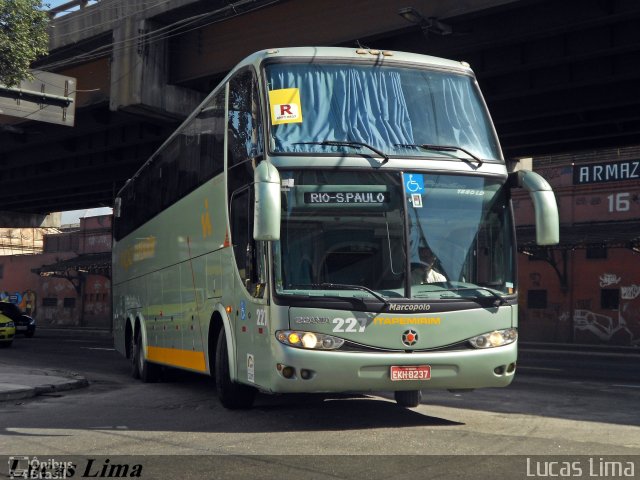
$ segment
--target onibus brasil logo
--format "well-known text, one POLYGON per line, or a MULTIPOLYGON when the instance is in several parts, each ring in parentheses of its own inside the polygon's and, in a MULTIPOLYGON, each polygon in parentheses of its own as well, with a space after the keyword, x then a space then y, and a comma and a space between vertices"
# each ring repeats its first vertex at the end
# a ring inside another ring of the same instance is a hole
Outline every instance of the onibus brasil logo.
POLYGON ((9 465, 9 478, 16 479, 48 479, 83 478, 141 478, 143 468, 141 464, 132 465, 127 463, 117 464, 106 458, 101 464, 97 459, 90 458, 86 460, 86 465, 69 461, 61 461, 51 458, 41 459, 37 457, 19 456, 10 456, 8 461, 9 465))

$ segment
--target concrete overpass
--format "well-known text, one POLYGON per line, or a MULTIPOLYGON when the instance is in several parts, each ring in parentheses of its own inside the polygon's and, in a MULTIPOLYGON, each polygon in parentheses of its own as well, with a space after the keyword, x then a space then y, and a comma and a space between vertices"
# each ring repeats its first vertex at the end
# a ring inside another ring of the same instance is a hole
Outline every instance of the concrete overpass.
MULTIPOLYGON (((111 205, 116 191, 237 61, 250 52, 264 48, 303 45, 365 46, 416 52, 468 61, 476 72, 508 158, 637 144, 640 131, 640 29, 636 28, 640 13, 640 2, 629 0, 380 0, 103 0, 62 16, 57 11, 51 23, 50 55, 34 67, 78 78, 76 122, 73 128, 0 116, 0 211, 39 213, 111 205), (404 18, 397 12, 410 6, 422 17, 404 18)), ((87 4, 81 0, 74 0, 63 8, 87 4)))

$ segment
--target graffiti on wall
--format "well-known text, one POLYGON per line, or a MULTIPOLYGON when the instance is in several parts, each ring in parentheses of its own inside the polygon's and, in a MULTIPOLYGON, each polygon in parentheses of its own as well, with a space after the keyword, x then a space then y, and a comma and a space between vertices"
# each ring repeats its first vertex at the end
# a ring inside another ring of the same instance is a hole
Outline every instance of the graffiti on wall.
POLYGON ((576 333, 581 332, 586 332, 592 334, 604 343, 615 343, 627 345, 640 345, 640 338, 635 336, 633 332, 628 327, 627 322, 623 316, 623 311, 619 314, 617 319, 607 315, 599 314, 586 310, 577 309, 574 313, 574 329, 576 333))
POLYGON ((599 280, 600 278, 600 288, 604 288, 609 286, 618 284, 621 280, 621 277, 620 277, 615 274, 609 273, 605 273, 601 275, 600 274, 599 280))
POLYGON ((576 308, 584 310, 592 310, 592 299, 588 298, 590 299, 580 299, 576 300, 576 308))
POLYGON ((621 298, 624 300, 632 300, 637 298, 640 294, 640 285, 636 285, 635 284, 625 287, 626 286, 621 286, 621 298))
POLYGON ((87 286, 85 293, 85 313, 90 316, 109 315, 110 285, 108 279, 103 281, 98 281, 87 286))
POLYGON ((29 289, 21 293, 19 292, 7 292, 9 291, 0 292, 0 301, 8 302, 16 304, 22 311, 31 316, 35 315, 36 311, 36 302, 37 296, 35 292, 29 289))
POLYGON ((532 286, 536 287, 540 287, 541 285, 541 274, 537 272, 533 272, 529 274, 529 278, 532 286))

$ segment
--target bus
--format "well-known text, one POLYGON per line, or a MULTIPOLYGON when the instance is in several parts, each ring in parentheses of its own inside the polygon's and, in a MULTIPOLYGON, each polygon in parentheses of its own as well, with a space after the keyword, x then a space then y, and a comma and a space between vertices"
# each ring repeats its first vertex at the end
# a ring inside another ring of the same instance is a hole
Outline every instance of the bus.
POLYGON ((303 47, 262 50, 241 61, 118 192, 114 204, 113 282, 113 322, 116 349, 131 360, 131 374, 145 382, 156 381, 163 366, 214 376, 217 395, 224 408, 251 408, 257 392, 272 393, 394 392, 396 402, 405 408, 419 405, 422 390, 443 389, 454 391, 509 386, 516 372, 518 332, 516 269, 517 252, 511 200, 512 188, 527 189, 535 207, 537 243, 544 245, 558 243, 558 214, 554 194, 545 179, 530 171, 509 172, 475 76, 467 63, 414 54, 361 48, 303 47))

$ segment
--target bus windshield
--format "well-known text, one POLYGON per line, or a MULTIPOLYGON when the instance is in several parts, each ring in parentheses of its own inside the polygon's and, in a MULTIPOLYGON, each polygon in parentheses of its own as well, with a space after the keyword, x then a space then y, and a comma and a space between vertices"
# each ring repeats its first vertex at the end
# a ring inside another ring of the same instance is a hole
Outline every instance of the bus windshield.
POLYGON ((301 295, 368 299, 385 298, 423 298, 428 300, 494 297, 514 293, 513 232, 506 193, 500 181, 480 177, 414 173, 300 171, 281 172, 283 193, 281 239, 274 243, 274 264, 276 292, 280 295, 301 295))
POLYGON ((357 154, 376 156, 376 151, 390 157, 473 157, 488 161, 502 162, 498 142, 474 78, 458 73, 407 67, 313 62, 309 63, 273 63, 266 66, 267 86, 271 120, 270 151, 275 154, 319 154, 334 155, 357 154), (435 147, 454 147, 443 150, 435 147))

